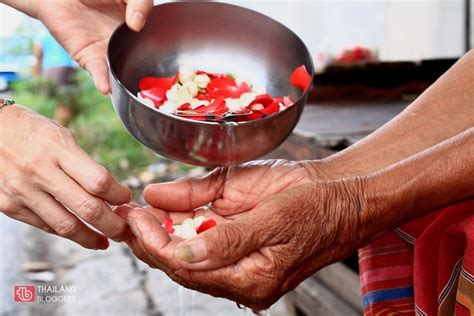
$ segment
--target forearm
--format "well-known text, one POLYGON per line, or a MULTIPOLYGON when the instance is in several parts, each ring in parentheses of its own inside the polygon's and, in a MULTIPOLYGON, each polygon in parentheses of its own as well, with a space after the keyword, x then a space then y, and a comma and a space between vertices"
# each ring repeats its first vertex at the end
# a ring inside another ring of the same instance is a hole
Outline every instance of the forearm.
POLYGON ((323 165, 322 170, 326 178, 335 179, 345 176, 363 176, 382 169, 424 150, 466 130, 474 125, 474 49, 462 58, 447 72, 399 115, 371 135, 345 150, 322 161, 323 165))
POLYGON ((381 231, 394 227, 403 222, 435 210, 470 199, 474 198, 474 127, 414 156, 366 178, 362 183, 364 195, 362 199, 361 223, 364 231, 370 232, 381 231))
POLYGON ((34 18, 38 17, 37 16, 37 11, 38 1, 34 0, 0 0, 0 3, 3 4, 7 5, 28 15, 34 18))

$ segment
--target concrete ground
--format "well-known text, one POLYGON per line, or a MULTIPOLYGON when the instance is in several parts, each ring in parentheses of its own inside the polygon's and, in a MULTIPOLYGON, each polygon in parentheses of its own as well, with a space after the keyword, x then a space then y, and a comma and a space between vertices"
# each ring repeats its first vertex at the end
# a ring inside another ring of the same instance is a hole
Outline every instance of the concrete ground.
MULTIPOLYGON (((252 315, 251 310, 241 310, 233 302, 188 290, 181 287, 173 282, 161 271, 151 269, 136 259, 124 245, 112 242, 111 247, 104 251, 86 250, 69 241, 41 232, 36 229, 12 220, 4 215, 0 215, 0 254, 2 258, 0 268, 0 315, 32 315, 37 316, 74 315, 112 315, 116 316, 147 315, 193 316, 226 315, 252 315), (14 285, 61 286, 73 286, 75 290, 65 293, 40 295, 61 296, 69 302, 52 303, 38 302, 26 303, 14 301, 14 285), (21 269, 25 264, 39 262, 51 265, 46 273, 30 273, 21 269), (43 282, 31 281, 42 277, 43 282)), ((276 315, 291 315, 283 301, 276 304, 267 314, 276 315)))

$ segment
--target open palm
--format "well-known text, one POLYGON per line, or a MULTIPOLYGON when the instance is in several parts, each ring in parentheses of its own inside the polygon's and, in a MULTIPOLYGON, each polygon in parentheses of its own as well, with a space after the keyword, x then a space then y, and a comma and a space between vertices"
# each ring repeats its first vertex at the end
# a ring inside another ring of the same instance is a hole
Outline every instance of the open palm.
POLYGON ((145 200, 153 207, 170 211, 184 212, 210 203, 211 208, 216 214, 227 216, 250 210, 268 197, 295 186, 313 182, 315 174, 314 164, 302 162, 291 162, 284 160, 267 160, 265 161, 256 161, 241 165, 227 168, 218 168, 202 178, 187 178, 167 183, 153 184, 148 186, 144 193, 145 200))
POLYGON ((187 287, 218 296, 222 296, 255 308, 267 306, 322 265, 341 258, 341 253, 347 254, 348 249, 331 253, 331 256, 319 254, 321 261, 310 265, 308 260, 317 245, 326 251, 336 237, 328 227, 350 227, 353 220, 342 220, 341 212, 327 210, 321 206, 326 200, 326 191, 315 185, 314 172, 304 163, 295 163, 283 161, 252 162, 254 163, 228 168, 219 168, 202 178, 183 179, 168 183, 150 185, 145 192, 145 198, 154 207, 142 209, 127 205, 118 208, 117 213, 128 220, 134 234, 127 243, 137 257, 152 267, 161 269, 177 282, 187 287), (216 219, 217 227, 203 233, 190 241, 207 242, 190 247, 180 238, 169 234, 160 226, 166 218, 171 218, 175 224, 180 224, 184 219, 200 216, 216 219), (293 265, 305 261, 309 263, 295 270, 293 265), (283 275, 289 279, 283 286, 280 282, 283 275))

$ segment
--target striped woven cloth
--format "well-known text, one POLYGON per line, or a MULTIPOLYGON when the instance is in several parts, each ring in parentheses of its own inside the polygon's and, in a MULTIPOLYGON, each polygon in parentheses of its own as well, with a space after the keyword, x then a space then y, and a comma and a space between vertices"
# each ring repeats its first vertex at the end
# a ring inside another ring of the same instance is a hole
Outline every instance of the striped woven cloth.
POLYGON ((467 315, 474 316, 474 199, 429 214, 384 234, 369 245, 359 250, 359 257, 362 303, 365 315, 467 315))

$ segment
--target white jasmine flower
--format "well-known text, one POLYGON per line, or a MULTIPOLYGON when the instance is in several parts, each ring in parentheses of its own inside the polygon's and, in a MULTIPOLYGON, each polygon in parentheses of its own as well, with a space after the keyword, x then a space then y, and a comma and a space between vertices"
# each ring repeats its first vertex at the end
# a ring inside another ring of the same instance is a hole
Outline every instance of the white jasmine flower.
POLYGON ((150 107, 155 107, 154 102, 149 98, 145 98, 141 96, 140 92, 137 93, 137 98, 141 100, 144 104, 150 107))
POLYGON ((188 89, 185 88, 179 84, 175 84, 166 92, 166 96, 168 100, 173 102, 179 105, 186 103, 191 103, 191 102, 193 98, 191 94, 189 93, 188 89))
POLYGON ((193 81, 195 75, 194 71, 189 68, 183 67, 184 68, 180 68, 178 76, 179 81, 183 84, 190 81, 193 81))
POLYGON ((197 216, 199 217, 194 218, 194 221, 197 229, 205 220, 205 217, 201 216, 197 216))
POLYGON ((241 103, 240 99, 226 98, 225 101, 227 106, 231 112, 239 112, 243 107, 241 104, 241 103))
POLYGON ((264 106, 263 105, 259 103, 256 103, 252 105, 252 109, 255 110, 260 111, 264 109, 264 106))
POLYGON ((153 108, 155 107, 154 101, 149 98, 143 98, 142 101, 144 104, 150 107, 154 107, 153 108))
POLYGON ((208 75, 206 74, 199 74, 201 75, 196 75, 193 80, 196 84, 198 87, 202 89, 207 87, 208 83, 211 81, 208 75))
POLYGON ((168 100, 176 100, 177 98, 178 88, 179 84, 174 84, 171 88, 166 91, 166 96, 168 100))
POLYGON ((159 109, 160 111, 172 114, 176 112, 179 105, 169 100, 167 100, 159 109))
POLYGON ((206 106, 210 104, 210 102, 205 100, 193 99, 192 100, 190 103, 190 107, 193 109, 195 109, 203 105, 206 106))
POLYGON ((182 222, 181 226, 185 225, 191 227, 195 230, 200 226, 205 219, 203 216, 201 216, 194 218, 195 219, 189 218, 186 219, 182 222))
POLYGON ((241 106, 244 107, 246 107, 256 98, 257 94, 253 92, 249 92, 247 93, 243 93, 240 97, 241 106))
POLYGON ((172 227, 174 228, 174 230, 173 234, 187 240, 197 236, 197 233, 195 229, 189 225, 176 225, 172 227))
POLYGON ((185 81, 187 82, 183 83, 183 88, 187 89, 190 95, 192 95, 194 98, 197 95, 199 90, 197 84, 193 81, 185 81))
POLYGON ((194 220, 192 218, 188 218, 184 220, 181 225, 186 225, 190 226, 194 228, 194 220))

